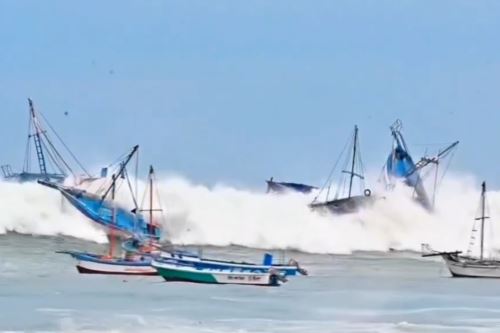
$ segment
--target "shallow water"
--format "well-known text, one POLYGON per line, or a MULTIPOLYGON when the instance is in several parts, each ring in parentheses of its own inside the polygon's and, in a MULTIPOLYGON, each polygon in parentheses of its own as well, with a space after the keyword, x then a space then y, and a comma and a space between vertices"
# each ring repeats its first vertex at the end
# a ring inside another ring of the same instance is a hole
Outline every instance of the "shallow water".
MULTIPOLYGON (((310 272, 310 276, 291 278, 288 283, 278 288, 167 283, 156 277, 133 278, 79 275, 76 271, 73 260, 68 256, 56 254, 56 250, 81 249, 104 251, 103 246, 71 238, 55 237, 37 237, 9 234, 0 236, 0 331, 144 332, 500 332, 500 280, 452 279, 440 259, 421 259, 418 254, 409 252, 377 253, 356 253, 352 255, 317 255, 289 252, 286 256, 295 258, 310 272)), ((237 247, 224 248, 204 247, 203 251, 205 256, 258 261, 262 258, 263 251, 237 247)))

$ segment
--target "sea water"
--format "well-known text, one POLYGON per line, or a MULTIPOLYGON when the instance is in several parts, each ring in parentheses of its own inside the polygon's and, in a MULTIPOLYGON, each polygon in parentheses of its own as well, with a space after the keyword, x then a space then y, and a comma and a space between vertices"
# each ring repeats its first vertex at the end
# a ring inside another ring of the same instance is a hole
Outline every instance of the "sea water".
MULTIPOLYGON (((128 277, 89 275, 78 274, 73 259, 67 255, 55 254, 57 250, 86 250, 105 253, 105 246, 68 237, 49 237, 31 236, 9 233, 0 237, 0 331, 75 332, 500 332, 500 280, 488 280, 452 278, 439 258, 421 258, 417 252, 358 252, 348 255, 316 255, 290 251, 285 253, 288 258, 292 257, 310 272, 309 276, 292 277, 282 287, 263 287, 228 285, 209 285, 175 282, 165 282, 159 277, 128 277)), ((204 256, 250 261, 261 261, 264 251, 241 247, 202 247, 204 256)), ((276 252, 276 258, 283 254, 276 252)))

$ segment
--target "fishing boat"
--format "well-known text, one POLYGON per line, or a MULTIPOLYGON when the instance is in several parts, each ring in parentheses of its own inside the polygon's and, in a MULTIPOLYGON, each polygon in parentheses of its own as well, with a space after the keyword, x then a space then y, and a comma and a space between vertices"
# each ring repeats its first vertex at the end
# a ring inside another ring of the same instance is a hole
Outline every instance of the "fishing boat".
POLYGON ((277 271, 273 270, 246 269, 214 268, 198 268, 193 265, 185 264, 175 260, 166 260, 158 261, 154 259, 151 264, 157 271, 159 275, 169 282, 186 282, 210 284, 234 284, 243 285, 266 286, 279 286, 282 282, 286 282, 286 278, 277 271))
POLYGON ((77 260, 76 267, 78 272, 82 274, 94 274, 117 275, 139 275, 141 276, 158 275, 156 270, 151 265, 152 257, 146 254, 141 256, 135 257, 126 256, 122 258, 118 257, 93 254, 85 252, 69 251, 59 251, 56 253, 68 254, 77 260))
MULTIPOLYGON (((124 256, 117 256, 115 253, 117 247, 116 245, 120 240, 113 227, 117 220, 116 210, 114 205, 116 182, 117 176, 112 175, 111 200, 110 202, 112 223, 109 226, 109 231, 108 235, 109 241, 109 249, 106 255, 91 254, 86 252, 66 251, 58 252, 70 255, 77 260, 76 267, 79 273, 88 274, 104 274, 127 275, 157 275, 156 270, 151 267, 152 257, 157 254, 154 250, 157 246, 153 237, 144 238, 136 235, 129 246, 134 246, 134 250, 128 250, 127 246, 124 246, 125 252, 124 256)), ((160 229, 160 226, 153 220, 153 212, 162 210, 153 208, 153 180, 154 170, 151 165, 148 177, 149 178, 148 185, 151 188, 145 192, 150 192, 150 207, 147 211, 149 212, 148 235, 151 235, 153 231, 160 229)), ((124 172, 124 165, 123 164, 118 177, 124 172)), ((141 213, 146 210, 140 209, 141 213)))
POLYGON ((427 244, 422 244, 422 257, 441 256, 444 260, 449 270, 453 277, 495 278, 500 278, 500 260, 486 258, 484 242, 485 230, 485 221, 490 218, 486 214, 486 184, 484 181, 482 185, 480 205, 480 216, 476 218, 473 228, 469 244, 469 248, 466 255, 461 255, 462 251, 444 252, 435 251, 427 244), (476 239, 475 235, 477 231, 476 224, 479 221, 480 242, 479 257, 472 255, 472 251, 475 244, 476 239))
POLYGON ((24 182, 34 182, 41 180, 57 183, 62 183, 71 174, 75 179, 80 177, 63 156, 63 154, 56 147, 55 143, 50 137, 44 123, 48 126, 67 152, 70 158, 76 162, 83 173, 85 178, 91 177, 81 163, 62 140, 61 138, 40 112, 36 111, 32 100, 28 98, 29 110, 28 141, 27 141, 23 169, 21 172, 15 172, 10 165, 1 165, 1 169, 5 180, 23 183, 24 182), (33 171, 31 166, 33 157, 32 151, 34 145, 36 160, 39 168, 38 172, 33 171), (51 166, 52 170, 50 170, 49 165, 51 166))
POLYGON ((311 192, 317 188, 317 187, 309 185, 299 183, 274 181, 273 176, 268 180, 266 180, 267 186, 267 193, 278 193, 295 192, 307 194, 311 192))
POLYGON ((162 231, 155 225, 148 223, 139 210, 135 194, 133 193, 131 184, 126 167, 138 152, 139 146, 137 145, 128 153, 115 164, 117 167, 116 177, 111 180, 111 184, 103 183, 95 193, 87 191, 79 187, 65 186, 47 181, 43 180, 37 181, 41 184, 57 190, 65 197, 70 204, 91 220, 101 227, 106 231, 112 230, 114 234, 118 234, 122 238, 134 237, 145 238, 159 239, 162 231), (134 208, 131 210, 120 206, 115 203, 107 198, 116 186, 118 181, 125 179, 128 185, 133 203, 134 208))
POLYGON ((414 190, 415 198, 422 206, 428 210, 432 210, 435 204, 435 201, 440 161, 453 152, 459 143, 457 140, 443 149, 439 150, 437 155, 430 157, 424 156, 415 164, 402 133, 402 123, 399 119, 390 127, 393 140, 393 147, 386 161, 384 168, 384 176, 382 179, 388 189, 394 188, 396 182, 401 181, 414 190), (433 193, 431 201, 425 188, 421 172, 427 165, 435 165, 433 193))
POLYGON ((332 170, 325 184, 314 199, 310 206, 311 209, 319 211, 326 211, 337 214, 344 214, 353 213, 357 211, 362 207, 369 205, 374 202, 374 196, 371 196, 371 190, 365 187, 364 167, 361 158, 359 146, 359 140, 358 127, 354 126, 354 131, 349 143, 346 147, 351 147, 346 154, 346 148, 339 157, 332 170), (345 161, 340 173, 340 179, 337 184, 333 198, 330 198, 331 189, 333 185, 333 176, 337 167, 343 156, 345 156, 345 161), (356 179, 358 182, 358 193, 354 192, 354 183, 356 179), (325 198, 321 199, 323 194, 325 194, 325 198))
POLYGON ((262 264, 242 262, 218 260, 203 258, 200 256, 189 253, 175 252, 163 252, 159 257, 155 257, 155 260, 160 263, 164 261, 167 262, 172 262, 174 261, 180 264, 194 267, 198 269, 232 270, 249 270, 268 271, 275 270, 286 276, 307 275, 308 271, 302 268, 296 260, 290 259, 287 264, 277 264, 273 262, 273 256, 267 252, 264 256, 262 264))

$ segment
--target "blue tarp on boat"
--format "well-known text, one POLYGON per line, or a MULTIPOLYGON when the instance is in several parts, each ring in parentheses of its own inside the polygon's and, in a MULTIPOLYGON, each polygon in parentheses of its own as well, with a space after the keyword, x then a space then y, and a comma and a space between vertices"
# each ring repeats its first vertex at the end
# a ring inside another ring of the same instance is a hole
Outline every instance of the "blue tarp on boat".
POLYGON ((315 189, 317 189, 317 187, 304 184, 289 182, 276 182, 271 179, 271 180, 266 181, 268 186, 268 192, 275 192, 280 193, 288 191, 293 191, 307 194, 308 193, 309 193, 315 189))
POLYGON ((119 231, 129 236, 134 236, 140 238, 150 238, 159 239, 161 235, 161 230, 156 226, 148 223, 141 214, 135 213, 115 204, 115 221, 113 221, 112 210, 112 203, 107 200, 104 200, 100 197, 82 190, 69 187, 65 187, 52 183, 43 181, 39 181, 40 184, 59 190, 66 199, 78 210, 93 221, 105 227, 119 231))
POLYGON ((408 151, 405 141, 399 129, 400 123, 391 128, 395 143, 394 147, 387 159, 386 168, 386 172, 389 179, 395 178, 398 179, 402 179, 406 184, 414 189, 417 196, 417 200, 422 203, 423 206, 429 209, 431 205, 420 174, 411 156, 408 151))

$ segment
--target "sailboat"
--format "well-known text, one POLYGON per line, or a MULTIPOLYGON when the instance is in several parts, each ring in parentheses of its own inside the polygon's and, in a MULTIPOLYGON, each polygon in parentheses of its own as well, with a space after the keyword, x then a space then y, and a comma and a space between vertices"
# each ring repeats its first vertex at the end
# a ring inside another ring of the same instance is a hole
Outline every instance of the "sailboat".
POLYGON ((490 218, 486 214, 486 184, 484 181, 482 184, 480 209, 481 213, 479 217, 474 220, 480 221, 480 248, 479 257, 472 256, 472 248, 475 242, 475 233, 477 230, 475 224, 469 245, 469 249, 466 255, 461 255, 462 251, 444 252, 433 251, 428 244, 423 244, 422 247, 423 257, 438 256, 442 256, 449 270, 453 277, 497 278, 500 278, 500 260, 488 259, 486 258, 484 245, 485 227, 485 221, 490 218))
POLYGON ((57 183, 61 183, 70 175, 77 176, 69 164, 63 157, 60 151, 57 150, 55 145, 49 136, 47 131, 42 122, 43 119, 74 161, 78 164, 79 168, 83 171, 86 177, 91 177, 82 165, 43 116, 42 114, 36 111, 32 100, 28 98, 29 110, 29 120, 28 137, 23 168, 22 172, 14 172, 9 164, 0 166, 4 177, 7 181, 24 182, 34 182, 41 180, 57 183), (38 172, 32 171, 31 165, 32 161, 32 146, 34 146, 38 165, 38 172), (50 172, 49 164, 53 170, 50 172))
POLYGON ((459 143, 459 141, 454 142, 445 148, 439 151, 437 155, 430 157, 424 156, 415 164, 402 133, 402 122, 398 119, 390 128, 393 139, 393 147, 386 161, 384 168, 384 181, 388 189, 392 189, 395 185, 395 181, 402 180, 408 186, 414 189, 416 200, 426 209, 430 210, 434 207, 440 161, 453 151, 459 143), (426 190, 421 173, 422 169, 431 164, 436 166, 434 178, 434 190, 431 200, 426 190))
MULTIPOLYGON (((117 244, 121 239, 115 233, 115 229, 111 225, 108 236, 109 240, 109 247, 107 255, 94 254, 85 252, 69 251, 60 251, 59 253, 69 254, 77 260, 76 267, 79 273, 86 274, 127 275, 157 275, 156 269, 151 266, 152 257, 160 252, 155 250, 159 247, 153 238, 144 239, 137 235, 128 239, 122 244, 122 248, 125 252, 124 256, 116 256, 117 244)), ((149 212, 149 218, 148 228, 151 228, 150 233, 154 232, 153 228, 159 231, 160 227, 154 220, 154 212, 161 212, 162 210, 153 208, 153 201, 154 191, 153 187, 154 169, 150 166, 148 177, 148 184, 145 193, 149 192, 149 209, 140 209, 140 212, 149 212)), ((113 175, 113 180, 111 190, 111 201, 112 223, 116 223, 116 206, 114 205, 116 182, 117 177, 113 175)))
POLYGON ((337 214, 343 214, 356 212, 362 207, 370 204, 375 200, 371 193, 371 189, 365 188, 364 179, 364 170, 359 150, 359 142, 358 127, 355 126, 352 138, 350 142, 351 150, 346 154, 342 153, 330 174, 325 184, 313 201, 309 207, 314 210, 325 210, 337 214), (337 188, 333 199, 329 198, 332 185, 332 177, 338 163, 341 159, 342 155, 346 155, 344 166, 341 172, 341 178, 337 188), (360 193, 354 194, 354 180, 358 180, 360 193), (322 202, 320 199, 321 195, 326 192, 326 197, 322 202))

